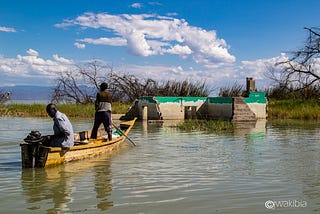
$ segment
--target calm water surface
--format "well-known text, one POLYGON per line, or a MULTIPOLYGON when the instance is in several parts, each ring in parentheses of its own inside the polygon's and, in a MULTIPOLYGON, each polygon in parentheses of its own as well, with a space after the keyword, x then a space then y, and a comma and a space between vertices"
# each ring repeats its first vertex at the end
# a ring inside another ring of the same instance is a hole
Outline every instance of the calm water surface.
MULTIPOLYGON (((178 131, 167 124, 162 125, 137 122, 129 137, 139 145, 133 148, 129 143, 124 143, 120 149, 110 157, 102 156, 46 169, 21 169, 19 142, 32 130, 39 130, 44 134, 51 134, 52 124, 51 119, 0 118, 0 213, 7 213, 160 213, 202 214, 221 213, 320 213, 320 124, 313 122, 301 122, 289 121, 273 122, 259 121, 255 124, 243 126, 231 134, 219 134, 178 131)), ((72 121, 76 131, 90 129, 93 121, 72 121)))

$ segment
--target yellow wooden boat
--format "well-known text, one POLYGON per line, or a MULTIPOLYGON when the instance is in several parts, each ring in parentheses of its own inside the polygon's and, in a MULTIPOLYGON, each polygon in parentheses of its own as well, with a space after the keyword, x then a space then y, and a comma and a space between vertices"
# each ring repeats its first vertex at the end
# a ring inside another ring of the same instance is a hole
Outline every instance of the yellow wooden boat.
POLYGON ((99 130, 97 139, 88 139, 91 134, 91 130, 75 133, 75 145, 72 147, 67 149, 58 147, 49 147, 45 146, 40 143, 36 142, 24 142, 20 144, 21 150, 22 168, 40 168, 52 166, 61 164, 72 161, 83 159, 101 154, 102 153, 107 153, 113 150, 118 148, 121 143, 127 139, 133 143, 131 139, 126 135, 128 135, 136 120, 136 118, 129 121, 121 122, 119 126, 113 131, 113 139, 109 141, 106 134, 104 130, 99 130))

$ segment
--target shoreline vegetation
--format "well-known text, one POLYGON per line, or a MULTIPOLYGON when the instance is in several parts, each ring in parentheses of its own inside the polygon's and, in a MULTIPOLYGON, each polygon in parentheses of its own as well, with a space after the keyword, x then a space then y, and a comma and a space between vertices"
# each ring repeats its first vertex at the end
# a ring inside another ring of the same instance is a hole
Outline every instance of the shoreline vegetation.
MULTIPOLYGON (((0 106, 0 116, 19 117, 48 117, 48 114, 46 112, 46 104, 9 104, 0 106)), ((94 104, 58 104, 57 106, 59 111, 65 113, 68 117, 73 118, 94 118, 95 109, 94 104)), ((125 114, 129 108, 131 104, 127 102, 114 102, 112 105, 112 114, 125 114)))
POLYGON ((283 119, 304 120, 320 120, 320 99, 290 99, 286 100, 270 100, 268 103, 268 119, 283 119))
POLYGON ((218 132, 224 132, 222 133, 228 132, 232 132, 236 126, 231 122, 230 121, 216 120, 186 120, 177 124, 176 127, 180 129, 180 130, 193 131, 199 131, 218 132))
MULTIPOLYGON (((287 119, 310 120, 320 120, 320 99, 308 99, 304 100, 300 99, 290 100, 292 99, 284 100, 272 100, 274 99, 268 101, 268 119, 287 119)), ((8 104, 6 105, 0 105, 0 116, 25 117, 47 117, 46 108, 46 104, 8 104)), ((94 114, 94 104, 58 104, 58 110, 68 115, 68 117, 81 118, 91 118, 94 114)), ((112 114, 125 114, 131 105, 131 103, 127 102, 113 102, 112 107, 112 114)))
MULTIPOLYGON (((320 99, 310 99, 304 100, 300 99, 298 100, 270 100, 268 104, 268 120, 286 119, 295 120, 320 120, 320 99)), ((0 116, 19 117, 48 117, 45 108, 47 104, 9 104, 0 106, 0 116)), ((235 126, 231 121, 212 120, 208 121, 204 120, 186 120, 176 125, 176 127, 182 130, 196 131, 205 131, 226 132, 234 130, 235 126)), ((58 104, 58 110, 66 114, 71 118, 94 118, 94 104, 58 104)), ((125 114, 132 103, 126 102, 114 102, 112 107, 113 109, 113 114, 125 114)))

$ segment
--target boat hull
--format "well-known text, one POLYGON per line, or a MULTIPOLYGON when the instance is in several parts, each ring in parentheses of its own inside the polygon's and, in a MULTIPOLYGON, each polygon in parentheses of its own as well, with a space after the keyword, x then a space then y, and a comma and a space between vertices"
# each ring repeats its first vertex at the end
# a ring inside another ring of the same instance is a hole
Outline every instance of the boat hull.
POLYGON ((135 123, 136 118, 130 121, 122 122, 119 127, 122 131, 120 132, 118 137, 110 141, 105 138, 102 131, 99 138, 95 139, 87 139, 86 136, 90 136, 90 131, 80 132, 75 135, 75 140, 76 144, 72 147, 67 149, 58 147, 47 147, 40 144, 34 143, 28 143, 24 142, 20 144, 21 150, 22 168, 40 168, 53 166, 62 164, 68 162, 87 158, 99 155, 103 153, 110 153, 114 150, 118 148, 122 142, 126 140, 126 137, 135 123))

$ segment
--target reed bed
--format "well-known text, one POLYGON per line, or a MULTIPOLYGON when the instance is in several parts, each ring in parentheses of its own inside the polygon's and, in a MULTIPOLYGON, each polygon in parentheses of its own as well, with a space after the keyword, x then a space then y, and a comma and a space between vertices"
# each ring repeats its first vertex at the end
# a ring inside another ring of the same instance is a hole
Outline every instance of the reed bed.
POLYGON ((268 118, 271 119, 290 119, 311 120, 319 120, 320 118, 320 100, 318 99, 297 100, 293 100, 289 99, 291 100, 273 100, 269 101, 268 106, 268 118))
MULTIPOLYGON (((0 116, 6 116, 27 117, 48 117, 46 110, 46 104, 10 104, 8 105, 4 105, 0 107, 0 116)), ((94 108, 94 104, 57 104, 58 110, 64 113, 69 117, 80 118, 90 118, 94 117, 95 110, 94 108)), ((116 114, 125 114, 129 107, 130 107, 130 103, 119 102, 115 102, 112 105, 113 112, 111 113, 116 114)))
POLYGON ((228 121, 218 120, 186 120, 177 124, 177 128, 182 129, 180 130, 197 131, 205 131, 222 132, 234 131, 234 126, 232 122, 228 121))

